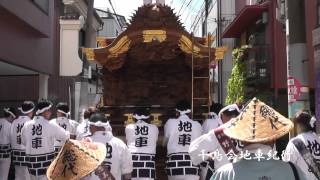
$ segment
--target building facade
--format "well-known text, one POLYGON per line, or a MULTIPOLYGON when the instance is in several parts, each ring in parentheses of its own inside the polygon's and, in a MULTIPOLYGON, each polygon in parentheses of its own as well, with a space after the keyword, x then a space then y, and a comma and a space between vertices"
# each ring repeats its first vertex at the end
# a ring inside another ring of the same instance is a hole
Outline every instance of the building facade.
MULTIPOLYGON (((247 99, 257 95, 262 98, 281 112, 287 114, 288 101, 287 88, 287 70, 285 19, 285 1, 277 0, 229 0, 225 1, 218 0, 214 1, 209 1, 213 8, 210 12, 208 18, 208 32, 212 32, 216 37, 216 46, 227 46, 228 50, 223 60, 219 61, 219 95, 219 101, 224 103, 227 92, 227 84, 232 68, 232 50, 247 45, 249 48, 246 56, 246 93, 247 99)), ((310 99, 310 107, 314 110, 314 93, 315 81, 314 60, 312 38, 312 31, 316 26, 316 10, 317 4, 315 0, 305 1, 306 23, 307 40, 308 72, 310 99)))
MULTIPOLYGON (((55 74, 55 63, 59 57, 57 50, 59 46, 58 35, 55 25, 59 17, 59 10, 55 7, 59 6, 58 1, 19 1, 13 0, 11 1, 1 1, 0 4, 1 13, 0 18, 0 35, 1 41, 0 45, 1 51, 0 50, 1 76, 0 81, 2 85, 0 89, 0 95, 1 105, 13 105, 27 99, 35 101, 40 98, 48 98, 49 76, 55 74), (24 10, 20 9, 24 6, 24 10)), ((59 97, 63 98, 66 93, 61 91, 59 97)))
MULTIPOLYGON (((62 101, 67 102, 71 105, 73 114, 79 111, 80 91, 78 87, 80 82, 87 81, 87 68, 79 52, 79 48, 83 46, 83 39, 87 36, 91 35, 94 40, 93 47, 96 47, 95 38, 102 22, 96 13, 92 25, 97 30, 92 34, 85 34, 86 26, 87 1, 83 0, 71 1, 66 0, 62 1, 54 0, 55 1, 44 0, 40 1, 36 0, 20 2, 20 1, 13 0, 0 2, 0 36, 1 40, 0 45, 0 83, 3 84, 0 89, 0 106, 18 106, 22 101, 27 100, 37 101, 42 98, 48 98, 55 103, 62 101), (22 12, 21 7, 24 8, 22 12)), ((86 94, 91 93, 88 87, 86 94)), ((86 100, 89 104, 90 99, 86 100)))

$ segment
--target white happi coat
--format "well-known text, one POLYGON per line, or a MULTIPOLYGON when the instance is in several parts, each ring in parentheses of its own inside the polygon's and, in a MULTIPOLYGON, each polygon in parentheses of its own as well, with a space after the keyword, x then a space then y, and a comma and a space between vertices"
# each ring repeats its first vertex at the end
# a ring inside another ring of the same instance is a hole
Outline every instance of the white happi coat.
POLYGON ((4 119, 0 119, 0 160, 4 159, 8 159, 10 158, 11 148, 10 137, 11 123, 7 121, 7 120, 3 118, 4 119))
POLYGON ((196 121, 191 120, 187 115, 182 115, 176 119, 169 119, 166 123, 164 127, 164 142, 167 143, 167 153, 168 159, 166 168, 169 179, 199 179, 198 172, 199 168, 192 165, 188 152, 189 147, 191 142, 197 138, 202 135, 202 128, 200 124, 196 121), (192 172, 189 172, 190 168, 192 172))
POLYGON ((10 139, 10 131, 11 123, 7 121, 7 120, 3 118, 4 119, 0 119, 0 180, 7 180, 8 175, 11 161, 10 157, 11 152, 10 139))
POLYGON ((27 121, 22 129, 22 144, 25 145, 26 150, 26 154, 29 161, 29 173, 34 176, 41 176, 45 175, 47 169, 54 157, 54 144, 55 140, 59 140, 65 142, 70 136, 69 132, 66 131, 58 125, 50 123, 44 117, 40 116, 36 116, 32 121, 27 121))
POLYGON ((288 142, 286 149, 286 154, 287 152, 290 156, 290 161, 296 165, 296 166, 300 167, 303 172, 305 172, 308 180, 318 180, 313 173, 309 172, 308 169, 309 169, 305 161, 293 143, 293 139, 300 139, 310 151, 313 156, 318 164, 319 168, 320 166, 320 138, 314 133, 310 131, 310 132, 301 133, 296 137, 292 139, 288 142))
POLYGON ((139 119, 136 123, 127 125, 125 129, 126 138, 128 147, 132 155, 133 163, 133 168, 132 179, 146 180, 149 179, 155 179, 155 160, 156 148, 158 137, 159 132, 158 127, 152 124, 147 123, 139 119), (142 168, 140 164, 143 164, 142 168))
POLYGON ((207 119, 203 122, 202 127, 203 132, 201 133, 205 134, 214 129, 218 127, 223 124, 222 120, 220 119, 216 113, 212 112, 210 112, 209 115, 208 119, 207 119))
POLYGON ((15 174, 16 180, 18 179, 22 179, 26 180, 30 179, 27 167, 27 162, 25 150, 25 146, 22 143, 22 129, 25 123, 31 120, 29 116, 19 116, 19 118, 18 118, 12 122, 11 129, 11 137, 12 157, 12 162, 14 163, 15 167, 15 174))
MULTIPOLYGON (((227 155, 221 145, 217 138, 215 133, 213 129, 208 133, 203 135, 198 138, 192 142, 189 148, 189 152, 192 162, 197 165, 207 160, 210 156, 214 156, 214 169, 216 170, 222 166, 230 162, 227 157, 227 155)), ((236 141, 237 143, 235 148, 239 151, 243 148, 243 145, 238 141, 236 141)))
POLYGON ((91 135, 90 129, 90 125, 88 119, 83 119, 83 121, 77 126, 76 133, 76 139, 79 140, 80 140, 89 135, 91 135))
MULTIPOLYGON (((106 145, 106 157, 103 163, 104 165, 108 166, 108 170, 109 168, 111 173, 115 178, 117 180, 121 180, 122 175, 126 174, 130 174, 132 171, 132 165, 131 154, 125 143, 120 139, 116 137, 114 137, 110 131, 96 131, 91 137, 94 142, 99 142, 106 145)), ((85 179, 86 180, 99 180, 99 177, 93 173, 90 175, 83 179, 85 179)))
POLYGON ((11 146, 13 150, 16 150, 25 152, 25 147, 22 143, 21 140, 22 136, 22 129, 25 123, 31 121, 31 119, 27 116, 19 116, 19 118, 18 118, 12 122, 11 127, 11 146))
MULTIPOLYGON (((58 117, 55 119, 53 119, 49 122, 57 125, 58 125, 71 134, 69 135, 73 135, 76 136, 77 128, 77 127, 79 124, 79 123, 73 120, 69 119, 65 117, 58 117)), ((54 146, 58 148, 61 148, 63 146, 64 142, 57 140, 56 142, 55 140, 54 146)))
POLYGON ((167 140, 167 154, 169 154, 181 152, 188 152, 189 146, 191 142, 200 136, 201 136, 202 132, 202 128, 199 122, 191 120, 187 115, 181 115, 179 118, 175 119, 169 119, 166 123, 164 127, 164 136, 166 142, 167 140), (189 134, 191 138, 189 142, 188 137, 186 142, 181 142, 181 141, 186 138, 181 138, 183 134, 189 134), (191 124, 191 130, 188 129, 189 127, 184 126, 186 122, 191 124), (180 142, 179 143, 179 139, 180 137, 180 142), (180 123, 181 127, 179 125, 180 123))
POLYGON ((142 153, 155 154, 156 152, 156 148, 159 131, 157 126, 145 122, 141 120, 140 120, 136 122, 137 123, 127 125, 125 129, 126 138, 128 147, 131 153, 142 153), (142 143, 137 139, 141 138, 142 137, 146 137, 147 139, 146 144, 142 143))

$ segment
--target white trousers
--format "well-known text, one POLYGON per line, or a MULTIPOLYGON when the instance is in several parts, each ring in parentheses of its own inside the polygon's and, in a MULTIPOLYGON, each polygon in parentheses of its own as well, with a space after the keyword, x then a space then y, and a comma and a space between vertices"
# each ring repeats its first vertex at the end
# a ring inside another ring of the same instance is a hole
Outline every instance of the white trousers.
POLYGON ((24 166, 15 166, 15 180, 30 180, 30 175, 28 171, 28 168, 24 166))
POLYGON ((9 171, 11 162, 11 159, 9 158, 5 158, 7 159, 0 159, 0 180, 7 180, 8 178, 9 171))
POLYGON ((200 178, 199 176, 195 175, 177 175, 175 176, 168 176, 168 180, 199 180, 200 178))
POLYGON ((48 180, 46 176, 47 175, 35 176, 34 176, 30 174, 30 179, 33 180, 48 180))

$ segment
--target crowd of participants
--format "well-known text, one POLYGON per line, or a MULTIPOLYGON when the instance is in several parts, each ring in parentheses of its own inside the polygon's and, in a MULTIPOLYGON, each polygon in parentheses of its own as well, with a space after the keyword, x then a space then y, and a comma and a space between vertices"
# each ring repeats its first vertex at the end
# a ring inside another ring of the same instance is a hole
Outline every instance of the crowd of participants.
MULTIPOLYGON (((158 142, 159 131, 157 126, 150 123, 150 109, 140 107, 135 109, 134 115, 135 123, 125 126, 125 142, 112 134, 112 128, 107 118, 93 106, 84 111, 83 116, 79 122, 70 119, 70 111, 67 103, 59 103, 54 107, 49 100, 40 100, 36 105, 30 101, 23 102, 17 110, 11 107, 3 109, 4 117, 0 119, 0 180, 14 179, 19 180, 37 180, 48 179, 46 173, 49 166, 60 150, 69 139, 83 140, 84 139, 104 144, 106 148, 105 158, 102 164, 108 172, 108 179, 119 180, 148 180, 157 179, 155 158, 157 143, 167 147, 167 154, 165 170, 169 180, 285 180, 320 180, 320 138, 315 132, 315 118, 307 111, 299 111, 292 121, 283 116, 272 108, 259 100, 254 98, 241 108, 236 104, 229 105, 223 108, 217 104, 213 105, 208 117, 202 124, 190 118, 191 110, 190 103, 184 100, 177 103, 176 108, 176 117, 167 120, 164 126, 164 137, 158 142), (275 141, 293 130, 293 124, 298 135, 290 140, 287 145, 286 150, 280 153, 276 151, 275 141), (56 118, 51 119, 54 108, 56 118), (10 170, 14 171, 13 175, 9 176, 10 170)), ((97 180, 102 179, 97 170, 80 179, 89 180, 97 180)))

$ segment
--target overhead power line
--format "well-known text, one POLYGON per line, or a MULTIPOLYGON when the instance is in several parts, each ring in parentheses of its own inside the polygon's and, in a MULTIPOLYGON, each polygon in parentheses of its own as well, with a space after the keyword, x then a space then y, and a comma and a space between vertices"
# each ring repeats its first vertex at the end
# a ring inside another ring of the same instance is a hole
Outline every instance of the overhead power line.
POLYGON ((183 0, 182 6, 180 8, 177 14, 179 15, 181 10, 182 10, 183 7, 186 1, 187 0, 183 0))
POLYGON ((186 10, 193 0, 190 0, 182 12, 181 15, 184 14, 185 10, 186 10))
POLYGON ((205 7, 205 2, 203 2, 199 11, 196 16, 194 21, 191 26, 189 31, 192 32, 193 32, 195 28, 198 24, 202 16, 203 15, 201 15, 205 7))
POLYGON ((116 16, 116 20, 118 23, 121 29, 123 28, 121 23, 120 22, 119 17, 118 19, 118 14, 117 14, 111 1, 112 0, 109 0, 109 2, 113 11, 115 16, 116 16))

